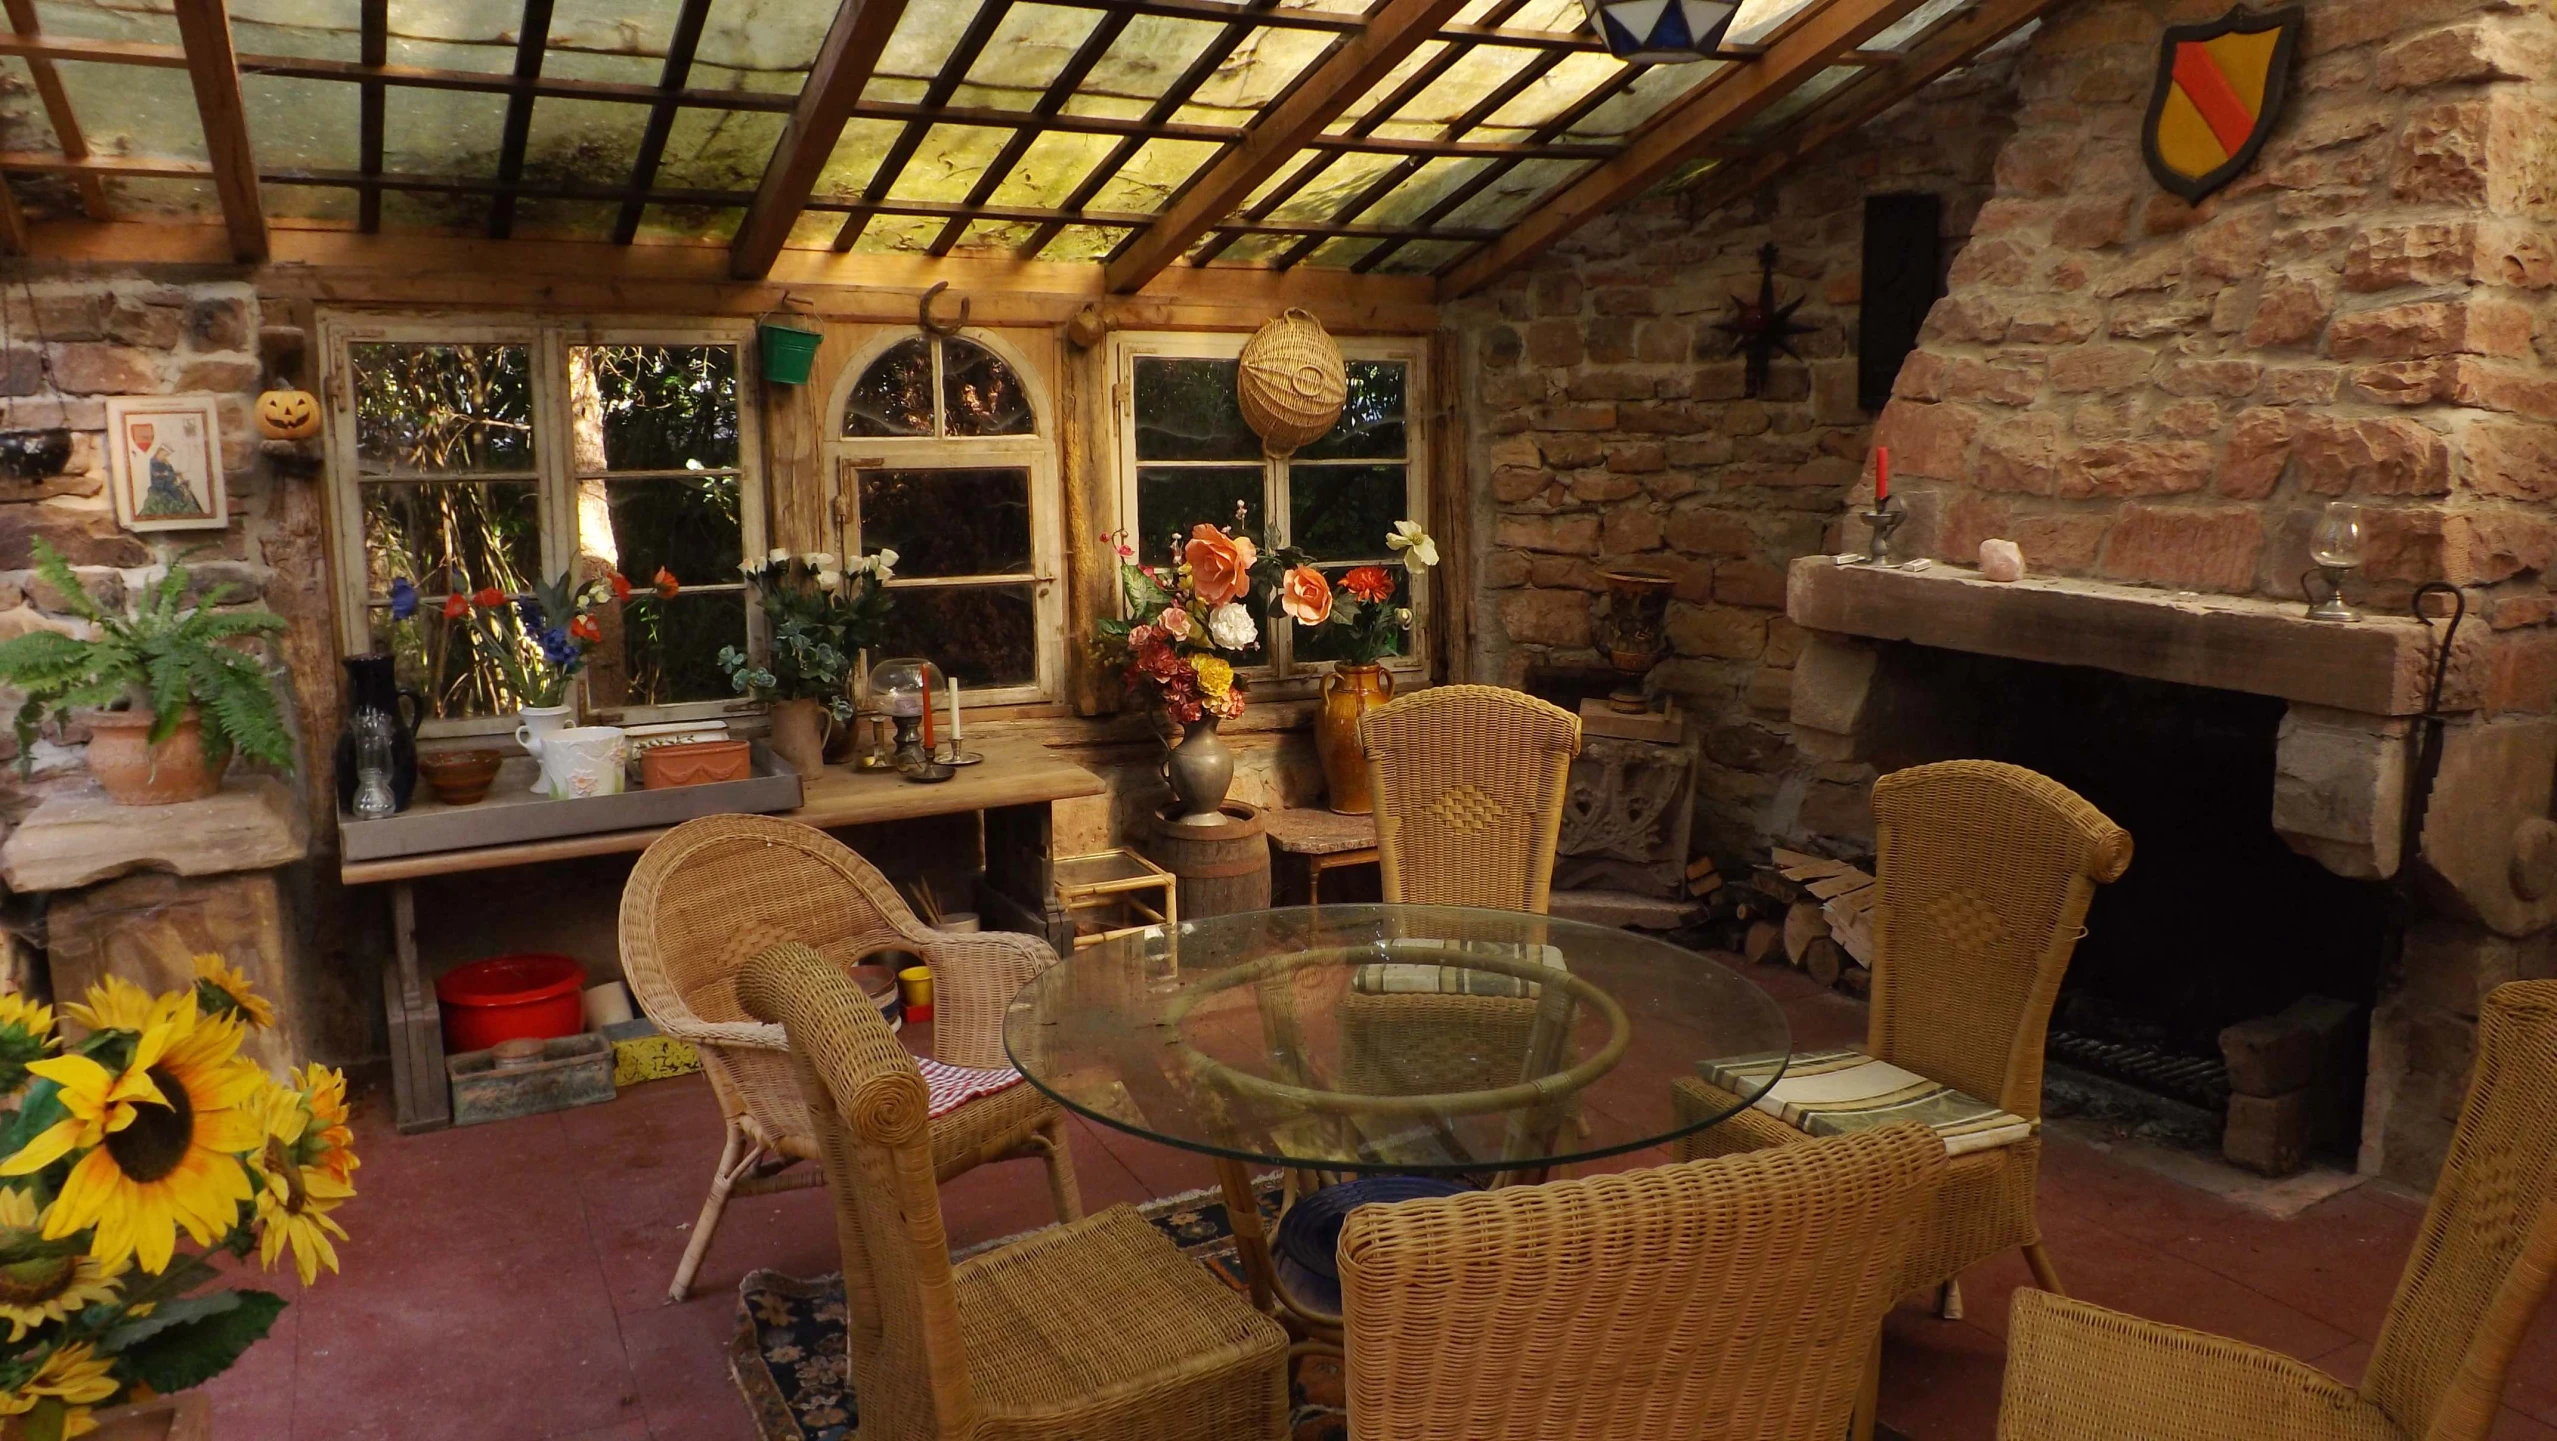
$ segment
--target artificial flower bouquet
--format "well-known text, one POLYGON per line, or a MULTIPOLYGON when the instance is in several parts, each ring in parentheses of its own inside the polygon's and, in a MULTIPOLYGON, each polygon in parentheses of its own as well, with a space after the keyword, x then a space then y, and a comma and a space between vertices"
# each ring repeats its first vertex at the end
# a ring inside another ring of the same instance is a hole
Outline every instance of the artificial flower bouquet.
POLYGON ((237 1052, 247 1028, 272 1025, 272 1010, 220 956, 198 956, 195 986, 156 997, 112 975, 62 1012, 89 1032, 75 1042, 56 1035, 52 1007, 0 995, 0 1090, 18 1106, 0 1118, 0 1317, 10 1328, 0 1347, 0 1441, 59 1441, 95 1430, 94 1408, 196 1386, 223 1372, 268 1331, 286 1302, 268 1291, 208 1285, 255 1251, 267 1269, 288 1253, 304 1286, 339 1266, 330 1238, 347 1238, 330 1213, 353 1193, 354 1156, 343 1074, 312 1064, 276 1080, 237 1052))
POLYGON ((857 653, 878 645, 892 600, 887 588, 898 556, 890 549, 842 565, 828 552, 793 553, 776 547, 764 559, 744 562, 739 570, 758 596, 769 627, 770 645, 760 661, 736 646, 723 647, 716 658, 737 693, 764 701, 817 700, 840 721, 850 721, 854 708, 848 692, 857 653))
MULTIPOLYGON (((1310 564, 1298 564, 1282 574, 1279 591, 1282 610, 1303 629, 1330 628, 1338 633, 1341 664, 1366 666, 1401 655, 1414 620, 1411 608, 1400 601, 1401 583, 1385 565, 1357 565, 1330 582, 1310 564)), ((1435 543, 1415 521, 1397 521, 1385 544, 1413 577, 1438 561, 1435 543)))
MULTIPOLYGON (((570 682, 585 668, 587 655, 604 637, 597 615, 605 606, 630 601, 633 585, 615 570, 579 585, 572 569, 548 584, 537 580, 525 594, 512 596, 493 584, 474 591, 458 576, 441 609, 446 623, 468 625, 477 651, 495 663, 518 704, 529 709, 565 705, 570 682)), ((401 576, 390 586, 390 616, 395 623, 415 616, 421 599, 413 581, 401 576)), ((666 576, 660 571, 661 594, 666 576)))
POLYGON ((1235 673, 1234 657, 1246 656, 1260 645, 1259 627, 1250 604, 1257 586, 1266 596, 1285 569, 1282 557, 1263 554, 1252 539, 1202 522, 1163 567, 1140 565, 1124 536, 1109 537, 1118 559, 1125 617, 1100 622, 1094 645, 1104 663, 1120 666, 1126 687, 1181 725, 1240 717, 1246 705, 1245 686, 1235 673))

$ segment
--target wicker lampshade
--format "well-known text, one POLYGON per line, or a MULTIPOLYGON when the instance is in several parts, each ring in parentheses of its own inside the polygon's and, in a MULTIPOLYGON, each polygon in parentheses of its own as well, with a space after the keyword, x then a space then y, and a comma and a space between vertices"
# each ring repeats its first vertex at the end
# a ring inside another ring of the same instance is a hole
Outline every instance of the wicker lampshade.
POLYGON ((1244 420, 1261 439, 1268 454, 1283 457, 1326 434, 1336 422, 1344 406, 1347 390, 1344 363, 1339 348, 1313 313, 1293 307, 1264 325, 1243 348, 1238 369, 1238 402, 1244 420))

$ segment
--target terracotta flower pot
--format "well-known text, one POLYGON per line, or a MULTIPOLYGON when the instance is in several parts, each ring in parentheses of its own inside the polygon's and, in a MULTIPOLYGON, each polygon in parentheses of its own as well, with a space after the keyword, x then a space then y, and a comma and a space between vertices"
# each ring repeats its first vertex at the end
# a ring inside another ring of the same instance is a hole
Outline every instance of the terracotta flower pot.
POLYGON ((1374 810, 1370 779, 1359 733, 1360 717, 1393 698, 1392 676, 1379 664, 1355 665, 1343 663, 1322 679, 1321 706, 1316 717, 1315 740, 1327 783, 1330 810, 1343 814, 1369 814, 1374 810))
POLYGON ((154 746, 148 738, 155 717, 142 711, 100 711, 86 717, 93 736, 87 750, 87 764, 100 785, 114 803, 131 806, 164 805, 205 798, 217 792, 232 755, 227 747, 209 763, 204 752, 199 713, 190 706, 171 735, 154 746))
POLYGON ((91 1416, 98 1429, 88 1434, 88 1441, 209 1441, 212 1435, 210 1399, 201 1391, 190 1391, 133 1402, 124 1406, 94 1411, 91 1416))

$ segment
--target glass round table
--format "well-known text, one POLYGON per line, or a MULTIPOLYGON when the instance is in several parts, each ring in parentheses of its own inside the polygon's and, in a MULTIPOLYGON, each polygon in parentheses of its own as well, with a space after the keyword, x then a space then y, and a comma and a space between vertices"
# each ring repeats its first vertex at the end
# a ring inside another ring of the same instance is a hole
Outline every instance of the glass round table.
MULTIPOLYGON (((1785 1016, 1765 992, 1720 962, 1637 933, 1525 913, 1406 905, 1335 905, 1242 913, 1120 935, 1060 961, 1011 1000, 1003 1032, 1012 1063, 1039 1089, 1095 1123, 1216 1158, 1241 1261, 1256 1301, 1271 1305, 1276 1279, 1248 1178, 1254 1165, 1286 1168, 1298 1190, 1342 1174, 1461 1177, 1472 1184, 1541 1179, 1559 1166, 1652 1148, 1720 1121, 1727 1113, 1681 1114, 1670 1084, 1705 1063, 1783 1057, 1791 1042, 1785 1016)), ((1782 1065, 1746 1068, 1766 1078, 1743 1104, 1774 1083, 1782 1065)), ((1302 1320, 1330 1322, 1323 1309, 1288 1305, 1302 1320)))

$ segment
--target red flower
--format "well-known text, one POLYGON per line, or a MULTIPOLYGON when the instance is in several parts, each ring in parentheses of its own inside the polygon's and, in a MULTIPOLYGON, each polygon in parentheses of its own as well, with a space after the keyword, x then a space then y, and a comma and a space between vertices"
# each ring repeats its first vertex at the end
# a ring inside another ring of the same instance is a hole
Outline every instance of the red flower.
POLYGON ((653 591, 660 599, 672 599, 680 592, 680 586, 676 576, 667 567, 659 566, 653 579, 653 591))
POLYGON ((483 609, 492 609, 503 608, 508 602, 508 597, 500 590, 494 586, 481 589, 472 596, 472 603, 483 609))
POLYGON ((470 599, 464 595, 455 593, 448 596, 443 608, 443 615, 449 621, 462 619, 468 615, 470 608, 470 599))
POLYGON ((616 570, 608 576, 612 594, 615 602, 627 602, 634 590, 631 582, 616 570))
POLYGON ((1387 600, 1395 593, 1395 581, 1384 568, 1370 565, 1356 568, 1343 575, 1338 583, 1339 590, 1358 600, 1373 603, 1387 600))
POLYGON ((569 630, 572 637, 589 645, 599 643, 602 638, 601 628, 593 616, 581 614, 572 621, 569 630))

